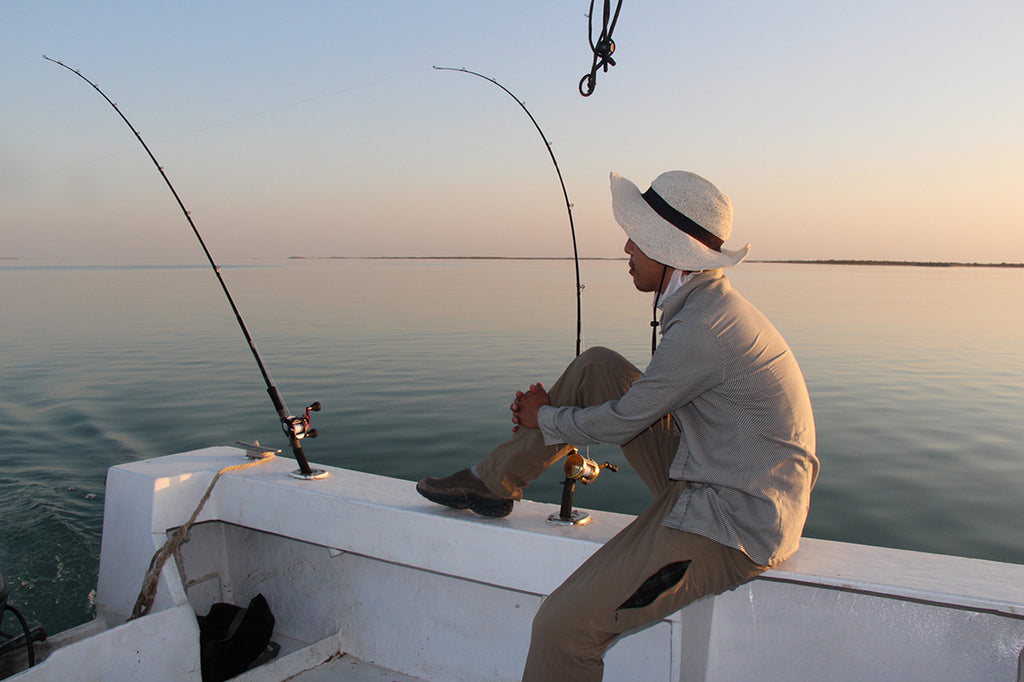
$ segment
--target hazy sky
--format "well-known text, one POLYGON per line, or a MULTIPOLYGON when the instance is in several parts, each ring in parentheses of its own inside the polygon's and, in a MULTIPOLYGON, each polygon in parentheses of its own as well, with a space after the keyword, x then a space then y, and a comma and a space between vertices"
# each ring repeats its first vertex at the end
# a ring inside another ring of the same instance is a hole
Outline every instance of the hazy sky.
POLYGON ((619 171, 644 188, 661 171, 680 168, 702 173, 731 196, 737 212, 731 248, 750 242, 752 259, 833 258, 1023 262, 1024 243, 1024 3, 1020 0, 624 2, 615 35, 617 65, 599 76, 594 96, 581 98, 576 84, 590 66, 585 0, 416 2, 117 2, 0 0, 0 257, 100 261, 166 258, 199 263, 203 255, 160 176, 126 126, 90 86, 41 56, 63 60, 99 84, 141 132, 167 171, 219 263, 250 257, 417 255, 571 256, 568 217, 554 167, 535 128, 511 98, 483 79, 430 67, 464 67, 495 78, 525 101, 552 144, 571 198, 581 256, 620 256, 624 235, 611 218, 608 172, 619 171))

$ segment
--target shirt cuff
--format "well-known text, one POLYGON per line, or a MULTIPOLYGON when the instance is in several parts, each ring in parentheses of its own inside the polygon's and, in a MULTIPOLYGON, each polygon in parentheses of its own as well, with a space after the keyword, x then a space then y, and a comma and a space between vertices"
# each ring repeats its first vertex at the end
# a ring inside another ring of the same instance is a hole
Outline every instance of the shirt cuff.
POLYGON ((566 443, 566 439, 555 430, 553 421, 556 414, 557 414, 558 408, 548 405, 543 405, 537 410, 538 426, 542 434, 546 446, 555 445, 566 443))

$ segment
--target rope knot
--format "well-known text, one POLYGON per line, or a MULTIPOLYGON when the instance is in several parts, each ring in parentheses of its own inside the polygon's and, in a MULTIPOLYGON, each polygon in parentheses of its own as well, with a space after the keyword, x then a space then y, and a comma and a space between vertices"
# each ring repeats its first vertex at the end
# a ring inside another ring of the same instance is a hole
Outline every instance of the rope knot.
POLYGON ((166 542, 153 555, 148 570, 143 579, 142 585, 131 615, 128 620, 132 620, 148 614, 154 602, 159 582, 159 576, 166 561, 175 554, 188 539, 190 530, 213 491, 214 487, 223 474, 253 467, 274 460, 273 453, 262 458, 241 464, 224 467, 217 472, 190 517, 184 524, 173 531, 166 542))
POLYGON ((621 8, 622 0, 618 0, 613 16, 611 9, 611 0, 604 0, 603 27, 596 42, 593 37, 593 18, 594 0, 591 0, 588 16, 588 38, 593 55, 592 67, 589 74, 584 75, 578 86, 580 94, 585 97, 591 96, 596 86, 597 74, 599 69, 607 72, 609 67, 617 65, 612 56, 615 50, 615 44, 611 37, 621 8))

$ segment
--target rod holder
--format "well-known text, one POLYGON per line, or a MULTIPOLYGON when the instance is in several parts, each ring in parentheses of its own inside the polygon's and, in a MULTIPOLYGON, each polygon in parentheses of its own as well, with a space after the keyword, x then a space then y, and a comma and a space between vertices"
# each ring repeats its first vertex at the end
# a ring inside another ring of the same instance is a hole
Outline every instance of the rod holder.
POLYGON ((290 477, 301 480, 321 480, 329 477, 329 472, 323 469, 314 468, 307 472, 305 472, 301 469, 297 469, 289 473, 290 477))
POLYGON ((594 481, 602 469, 607 468, 613 471, 618 471, 617 467, 608 462, 599 465, 593 460, 579 454, 578 449, 574 446, 569 448, 563 467, 566 478, 562 483, 563 489, 559 514, 549 515, 547 522, 560 525, 581 526, 593 521, 588 513, 573 509, 573 505, 576 482, 579 481, 586 485, 594 481))

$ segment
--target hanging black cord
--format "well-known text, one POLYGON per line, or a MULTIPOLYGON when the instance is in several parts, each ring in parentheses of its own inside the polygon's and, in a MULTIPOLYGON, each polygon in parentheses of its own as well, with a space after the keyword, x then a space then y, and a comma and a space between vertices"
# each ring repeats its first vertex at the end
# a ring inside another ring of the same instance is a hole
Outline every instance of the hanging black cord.
POLYGON ((4 612, 11 612, 19 622, 23 630, 28 659, 28 666, 33 667, 36 663, 36 658, 33 640, 33 632, 24 616, 20 612, 19 610, 9 604, 4 604, 0 611, 0 620, 2 620, 2 616, 4 612))
POLYGON ((661 279, 654 303, 653 308, 651 325, 652 329, 652 340, 651 344, 652 350, 652 355, 655 353, 657 345, 657 328, 661 325, 657 318, 658 306, 665 283, 665 279, 668 269, 668 265, 663 265, 663 271, 661 279))
MULTIPOLYGON (((302 425, 302 418, 290 416, 260 357, 255 345, 221 274, 221 269, 214 260, 190 214, 161 166, 137 130, 111 99, 92 81, 76 70, 59 61, 43 55, 45 59, 65 68, 73 73, 89 84, 108 102, 134 134, 163 178, 192 229, 204 252, 221 286, 261 373, 273 404, 280 417, 283 429, 288 437, 292 451, 303 475, 310 475, 312 472, 298 440, 307 435, 308 422, 302 425)), ((309 430, 308 435, 313 436, 315 431, 309 430)))
POLYGON ((549 142, 535 119, 523 102, 510 91, 494 79, 466 69, 434 66, 433 68, 439 70, 458 71, 476 76, 491 82, 500 88, 516 101, 530 119, 544 142, 554 166, 560 182, 568 214, 573 248, 576 282, 577 315, 576 326, 576 357, 581 354, 581 338, 582 332, 581 295, 584 287, 581 283, 578 251, 572 213, 572 206, 556 159, 549 142))
POLYGON ((594 0, 591 0, 588 16, 588 38, 593 55, 593 60, 590 73, 583 76, 579 83, 579 91, 582 96, 587 97, 591 95, 596 87, 597 73, 600 68, 607 73, 609 66, 617 65, 612 56, 616 48, 612 36, 622 5, 622 0, 618 0, 613 16, 611 12, 610 0, 604 0, 603 23, 601 33, 595 43, 593 36, 593 22, 594 0))

